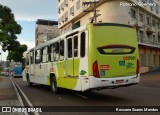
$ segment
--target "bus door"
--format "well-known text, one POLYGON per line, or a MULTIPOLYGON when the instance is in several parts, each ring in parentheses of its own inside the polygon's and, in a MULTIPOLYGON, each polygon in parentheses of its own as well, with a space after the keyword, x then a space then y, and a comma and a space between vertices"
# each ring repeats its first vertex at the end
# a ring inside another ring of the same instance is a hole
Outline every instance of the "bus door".
POLYGON ((66 87, 70 89, 74 88, 77 83, 78 76, 79 74, 78 75, 79 69, 79 61, 80 61, 78 57, 78 36, 76 33, 76 35, 68 37, 67 40, 67 60, 66 62, 67 72, 66 87))

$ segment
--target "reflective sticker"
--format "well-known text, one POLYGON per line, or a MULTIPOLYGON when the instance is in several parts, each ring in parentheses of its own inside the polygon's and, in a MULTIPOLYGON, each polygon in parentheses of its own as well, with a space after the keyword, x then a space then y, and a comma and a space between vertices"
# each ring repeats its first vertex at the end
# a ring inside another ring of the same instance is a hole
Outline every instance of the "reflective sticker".
POLYGON ((103 70, 100 71, 100 76, 105 76, 105 71, 103 70))
POLYGON ((50 72, 54 72, 54 68, 50 68, 50 72))
POLYGON ((110 66, 108 65, 101 65, 100 68, 100 70, 110 70, 110 66))

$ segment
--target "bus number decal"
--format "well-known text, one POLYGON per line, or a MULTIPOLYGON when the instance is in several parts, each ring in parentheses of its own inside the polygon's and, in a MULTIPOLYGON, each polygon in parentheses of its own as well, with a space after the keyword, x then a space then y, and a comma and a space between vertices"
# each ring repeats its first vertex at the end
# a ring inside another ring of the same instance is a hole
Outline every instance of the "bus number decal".
POLYGON ((101 65, 100 68, 102 70, 110 70, 110 66, 108 65, 101 65))
POLYGON ((123 60, 135 60, 137 58, 134 56, 125 56, 124 55, 123 60))

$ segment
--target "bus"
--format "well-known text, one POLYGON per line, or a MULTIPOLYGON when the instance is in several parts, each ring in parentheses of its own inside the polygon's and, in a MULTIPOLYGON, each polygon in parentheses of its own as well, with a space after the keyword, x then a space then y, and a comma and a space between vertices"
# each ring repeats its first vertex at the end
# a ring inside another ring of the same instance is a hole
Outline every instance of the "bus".
POLYGON ((15 65, 14 66, 14 73, 13 74, 14 78, 17 77, 22 77, 22 65, 21 64, 17 64, 15 65))
POLYGON ((99 90, 109 88, 127 87, 136 84, 140 81, 139 62, 139 56, 137 39, 136 28, 132 26, 122 24, 108 23, 91 23, 79 28, 78 28, 58 37, 37 46, 26 52, 24 57, 25 59, 25 68, 23 74, 23 79, 28 82, 29 86, 33 86, 33 83, 43 84, 51 86, 51 90, 57 94, 61 88, 85 92, 83 91, 99 90))

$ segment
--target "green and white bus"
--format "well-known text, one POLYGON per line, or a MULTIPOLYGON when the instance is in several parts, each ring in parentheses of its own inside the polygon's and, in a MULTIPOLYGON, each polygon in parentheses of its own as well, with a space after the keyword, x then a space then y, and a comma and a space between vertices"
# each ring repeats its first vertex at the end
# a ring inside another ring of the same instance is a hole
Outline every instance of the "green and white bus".
POLYGON ((139 66, 139 56, 137 40, 136 29, 132 26, 120 24, 110 23, 91 23, 60 36, 37 46, 30 50, 26 52, 24 57, 26 61, 25 62, 25 68, 23 72, 23 79, 28 82, 30 86, 34 83, 50 85, 52 90, 57 93, 60 88, 64 88, 72 90, 81 91, 86 91, 95 89, 100 90, 100 89, 113 88, 124 87, 133 85, 138 83, 140 79, 139 66))

